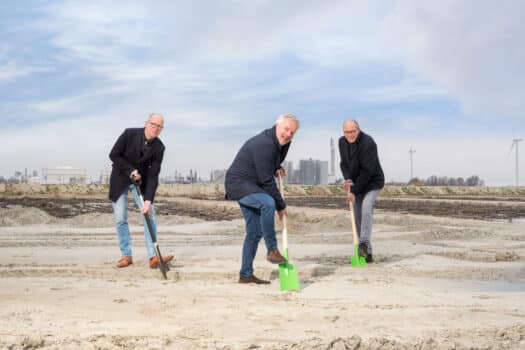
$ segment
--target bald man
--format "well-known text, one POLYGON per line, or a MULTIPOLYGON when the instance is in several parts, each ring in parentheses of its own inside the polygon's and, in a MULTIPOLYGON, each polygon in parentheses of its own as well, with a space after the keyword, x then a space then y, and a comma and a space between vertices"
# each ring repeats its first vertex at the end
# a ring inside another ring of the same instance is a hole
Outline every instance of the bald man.
POLYGON ((379 192, 384 186, 384 176, 378 155, 377 146, 372 137, 361 131, 358 122, 350 118, 343 123, 343 131, 344 135, 339 140, 339 148, 341 161, 340 166, 345 180, 343 185, 347 193, 347 199, 354 204, 356 225, 359 238, 359 255, 364 257, 368 263, 373 261, 371 240, 373 217, 373 209, 379 192))
MULTIPOLYGON (((127 218, 127 202, 128 194, 130 190, 139 208, 140 199, 133 182, 140 182, 140 188, 144 198, 144 204, 141 210, 142 214, 148 214, 151 220, 154 235, 157 235, 153 202, 158 184, 158 180, 164 153, 165 147, 158 137, 164 126, 164 119, 162 115, 157 113, 151 113, 147 119, 143 128, 129 128, 124 130, 112 148, 109 157, 113 163, 110 180, 109 195, 113 207, 114 217, 121 253, 121 257, 116 266, 123 269, 133 263, 132 259, 131 238, 127 218)), ((159 264, 145 218, 144 223, 144 233, 150 268, 157 268, 159 264)), ((166 264, 172 260, 174 256, 170 255, 162 257, 166 264)))

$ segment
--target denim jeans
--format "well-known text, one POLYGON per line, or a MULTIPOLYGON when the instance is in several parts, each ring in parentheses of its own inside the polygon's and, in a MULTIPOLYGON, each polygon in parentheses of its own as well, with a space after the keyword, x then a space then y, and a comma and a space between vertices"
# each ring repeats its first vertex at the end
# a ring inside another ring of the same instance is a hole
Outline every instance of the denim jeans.
MULTIPOLYGON (((132 256, 131 241, 131 237, 127 220, 127 204, 128 192, 131 191, 133 195, 136 204, 140 209, 140 199, 134 185, 130 185, 129 189, 127 190, 120 196, 116 202, 112 202, 114 216, 114 220, 118 237, 120 249, 123 256, 132 256)), ((144 234, 148 257, 151 258, 156 255, 153 243, 150 236, 148 227, 145 218, 143 218, 144 234)), ((153 233, 156 238, 157 231, 153 203, 148 214, 154 231, 153 233)), ((142 215, 140 212, 136 215, 142 215)))
POLYGON ((359 238, 360 243, 365 243, 368 247, 368 253, 372 255, 372 250, 370 242, 371 240, 373 217, 372 218, 374 206, 380 190, 372 190, 363 195, 356 196, 356 201, 354 206, 355 210, 355 218, 357 231, 359 238))
POLYGON ((265 193, 253 193, 243 197, 238 201, 246 223, 246 234, 243 246, 242 257, 242 264, 240 274, 243 277, 249 277, 253 275, 253 261, 256 255, 258 245, 262 237, 264 238, 267 250, 277 248, 277 244, 275 228, 275 200, 269 195, 265 193))

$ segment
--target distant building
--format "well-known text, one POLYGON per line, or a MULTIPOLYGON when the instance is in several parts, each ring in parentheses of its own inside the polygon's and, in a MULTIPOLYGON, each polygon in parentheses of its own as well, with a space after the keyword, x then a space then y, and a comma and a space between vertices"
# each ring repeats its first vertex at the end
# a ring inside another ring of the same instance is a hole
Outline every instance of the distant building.
POLYGON ((83 184, 87 183, 87 173, 86 169, 76 168, 68 166, 63 167, 49 168, 42 168, 41 184, 83 184))
POLYGON ((109 184, 110 177, 112 168, 106 168, 102 170, 101 171, 99 181, 100 184, 109 184))
POLYGON ((330 171, 329 175, 331 176, 335 176, 335 147, 334 140, 332 137, 330 140, 330 171))
POLYGON ((226 169, 214 169, 216 170, 212 170, 210 174, 210 183, 224 183, 225 179, 226 169))
POLYGON ((283 182, 286 183, 293 183, 293 177, 294 173, 293 162, 291 161, 284 161, 281 166, 285 170, 286 174, 283 178, 283 182))
POLYGON ((299 165, 299 183, 306 185, 328 185, 328 161, 323 161, 310 159, 308 160, 300 160, 299 165))

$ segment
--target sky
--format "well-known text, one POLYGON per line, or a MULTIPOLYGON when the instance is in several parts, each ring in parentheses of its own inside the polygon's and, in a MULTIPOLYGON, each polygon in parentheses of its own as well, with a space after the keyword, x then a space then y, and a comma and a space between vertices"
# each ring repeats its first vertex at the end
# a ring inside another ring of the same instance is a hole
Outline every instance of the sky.
MULTIPOLYGON (((112 165, 107 154, 125 127, 142 127, 150 112, 163 113, 166 125, 160 136, 166 148, 161 177, 194 170, 207 179, 212 169, 227 169, 243 142, 272 125, 280 114, 293 113, 302 122, 286 158, 297 165, 300 159, 330 160, 330 138, 340 138, 344 119, 357 119, 363 131, 375 138, 386 181, 408 181, 410 174, 409 148, 413 147, 413 176, 425 179, 431 176, 466 177, 477 175, 489 186, 515 185, 515 149, 511 149, 512 139, 525 138, 525 1, 446 0, 442 1, 135 1, 3 1, 0 8, 0 175, 8 177, 19 171, 66 166, 85 168, 93 179, 112 165)), ((525 141, 519 144, 520 184, 525 185, 525 141)))

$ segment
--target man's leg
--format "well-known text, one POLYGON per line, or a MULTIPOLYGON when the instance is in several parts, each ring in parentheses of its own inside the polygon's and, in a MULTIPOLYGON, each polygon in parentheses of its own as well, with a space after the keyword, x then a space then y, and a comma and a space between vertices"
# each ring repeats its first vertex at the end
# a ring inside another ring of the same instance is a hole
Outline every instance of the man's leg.
MULTIPOLYGON (((131 247, 131 238, 128 225, 127 218, 127 189, 118 199, 116 202, 112 202, 113 211, 115 224, 119 243, 120 250, 123 257, 129 257, 129 263, 131 263, 132 250, 131 247)), ((128 266, 124 263, 121 267, 128 266)), ((122 265, 120 262, 118 266, 122 265)))
POLYGON ((239 202, 240 207, 246 224, 246 236, 243 244, 242 257, 242 263, 240 273, 241 277, 247 278, 253 275, 253 261, 256 255, 258 245, 262 236, 262 232, 260 226, 260 210, 245 206, 239 202))
POLYGON ((266 246, 269 251, 277 248, 277 244, 275 228, 275 201, 271 196, 265 193, 252 193, 240 199, 239 203, 247 207, 257 210, 259 213, 260 227, 263 238, 264 237, 266 246))
POLYGON ((373 217, 373 210, 380 190, 372 190, 365 194, 362 203, 361 210, 362 208, 361 219, 361 229, 360 242, 366 244, 367 248, 367 252, 371 260, 372 252, 371 240, 373 217))
MULTIPOLYGON (((158 259, 156 255, 155 248, 151 237, 149 228, 146 219, 143 215, 143 222, 145 242, 146 247, 149 260, 149 264, 150 268, 157 268, 159 263, 158 259)), ((155 214, 154 204, 152 203, 149 210, 148 214, 152 228, 153 232, 151 232, 156 241, 158 236, 155 214)), ((131 190, 137 205, 140 209, 140 199, 137 191, 134 185, 132 185, 131 190)), ((165 265, 173 259, 173 255, 165 255, 161 257, 165 265)))
MULTIPOLYGON (((144 235, 145 239, 145 243, 147 251, 148 257, 150 259, 156 256, 155 249, 152 241, 147 223, 145 218, 143 216, 144 235)), ((157 236, 157 229, 156 224, 154 207, 153 202, 148 213, 152 227, 153 231, 152 233, 156 239, 157 236)), ((135 201, 138 207, 141 208, 140 199, 136 190, 135 185, 131 185, 131 191, 133 195, 135 201)))

